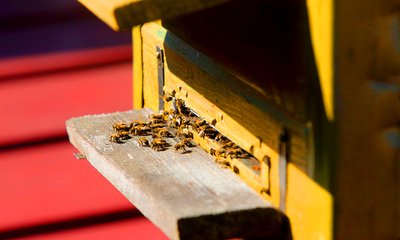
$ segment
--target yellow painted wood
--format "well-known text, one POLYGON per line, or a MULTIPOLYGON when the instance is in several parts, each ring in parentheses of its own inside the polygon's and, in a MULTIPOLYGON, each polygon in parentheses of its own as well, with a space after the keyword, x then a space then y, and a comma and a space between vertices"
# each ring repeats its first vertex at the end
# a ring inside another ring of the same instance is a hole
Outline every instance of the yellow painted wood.
POLYGON ((392 129, 399 129, 399 86, 395 79, 400 73, 399 58, 400 54, 399 45, 400 28, 399 19, 399 7, 390 6, 390 1, 373 0, 369 1, 357 0, 335 0, 336 11, 335 30, 338 35, 335 39, 336 79, 335 85, 337 102, 341 104, 336 116, 338 152, 335 161, 335 171, 338 175, 335 179, 335 200, 339 205, 335 212, 335 234, 338 239, 369 239, 373 240, 388 239, 398 239, 398 232, 400 219, 399 204, 400 189, 399 172, 399 141, 392 129))
MULTIPOLYGON (((150 32, 146 31, 148 24, 144 24, 142 28, 143 50, 143 101, 144 101, 143 105, 145 108, 149 108, 157 112, 159 108, 159 100, 158 75, 158 67, 156 51, 156 45, 162 47, 162 42, 155 43, 149 40, 149 33, 150 32)), ((155 22, 151 24, 156 24, 155 22)))
MULTIPOLYGON (((184 99, 187 105, 205 119, 210 122, 214 121, 217 129, 248 152, 252 152, 255 157, 262 162, 261 167, 264 174, 269 171, 268 165, 261 161, 266 156, 270 157, 271 162, 270 177, 271 194, 261 194, 278 208, 279 205, 279 185, 278 162, 279 155, 277 149, 261 140, 271 138, 278 137, 281 127, 280 122, 275 122, 264 112, 244 99, 240 94, 245 88, 235 90, 221 81, 200 70, 198 65, 189 62, 183 57, 170 49, 163 42, 166 36, 166 30, 157 24, 149 23, 144 25, 142 31, 147 51, 153 51, 156 45, 163 46, 166 53, 165 70, 165 82, 164 91, 169 92, 176 91, 176 97, 184 99), (253 125, 257 130, 257 134, 247 128, 246 122, 250 122, 257 118, 253 125), (231 109, 220 109, 224 102, 229 105, 231 109), (237 115, 244 116, 239 121, 232 116, 237 115), (200 93, 208 93, 207 97, 200 93), (195 84, 199 83, 200 87, 195 84)), ((295 239, 331 239, 332 231, 332 197, 328 192, 318 185, 309 177, 292 164, 288 166, 288 175, 287 213, 292 224, 292 228, 295 239)), ((269 187, 264 175, 261 175, 262 186, 250 172, 243 171, 239 176, 254 189, 260 192, 260 187, 269 187)), ((293 149, 299 156, 304 156, 308 145, 303 138, 296 136, 292 138, 295 142, 293 149)), ((151 64, 148 75, 156 71, 155 64, 151 64)), ((151 52, 144 55, 151 55, 155 60, 155 55, 151 52)), ((156 81, 155 77, 150 77, 148 81, 156 81)), ((234 81, 229 83, 234 86, 234 81)))
POLYGON ((333 199, 332 195, 316 183, 290 162, 288 165, 288 183, 287 200, 286 213, 289 217, 291 222, 292 231, 294 239, 303 240, 332 240, 333 224, 333 199))
POLYGON ((165 1, 167 0, 77 0, 81 3, 108 25, 115 30, 131 30, 132 27, 151 21, 164 18, 174 17, 207 8, 229 1, 230 0, 181 0, 177 1, 173 0, 165 1))
POLYGON ((135 109, 139 109, 143 107, 143 68, 142 49, 142 45, 141 26, 139 25, 140 26, 136 26, 132 29, 133 49, 133 108, 135 109))
POLYGON ((334 63, 333 65, 334 58, 333 53, 334 35, 334 15, 333 0, 307 0, 307 4, 311 36, 312 43, 319 77, 326 115, 329 120, 334 120, 334 115, 334 63))

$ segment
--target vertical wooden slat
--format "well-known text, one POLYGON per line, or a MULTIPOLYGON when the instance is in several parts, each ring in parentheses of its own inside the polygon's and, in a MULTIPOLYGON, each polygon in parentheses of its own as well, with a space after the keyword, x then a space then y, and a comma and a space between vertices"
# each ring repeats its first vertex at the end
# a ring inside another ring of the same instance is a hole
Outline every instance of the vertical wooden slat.
POLYGON ((142 44, 141 25, 137 26, 135 26, 132 30, 133 52, 133 108, 135 109, 139 109, 143 107, 143 61, 142 56, 143 52, 142 48, 142 44))

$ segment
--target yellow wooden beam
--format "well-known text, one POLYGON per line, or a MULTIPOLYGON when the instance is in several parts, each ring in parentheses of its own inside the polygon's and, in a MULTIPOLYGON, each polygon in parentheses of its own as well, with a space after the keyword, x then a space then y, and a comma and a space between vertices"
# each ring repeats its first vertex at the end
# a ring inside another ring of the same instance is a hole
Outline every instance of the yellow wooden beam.
POLYGON ((295 166, 289 162, 288 167, 288 181, 287 202, 286 213, 290 219, 293 236, 293 239, 297 239, 304 240, 308 239, 321 240, 332 240, 333 224, 333 199, 332 195, 316 183, 295 166))
POLYGON ((228 1, 230 0, 178 0, 180 1, 172 0, 77 0, 85 6, 98 17, 107 24, 114 30, 129 30, 134 26, 147 22, 159 19, 174 17, 214 6, 228 1))
POLYGON ((329 120, 334 120, 334 87, 333 83, 334 79, 333 50, 334 37, 333 39, 334 29, 334 15, 333 0, 307 0, 307 4, 312 44, 316 62, 323 99, 326 115, 329 120))
POLYGON ((136 26, 132 29, 133 49, 133 108, 135 109, 139 109, 143 107, 143 64, 142 55, 143 53, 142 48, 142 44, 141 25, 137 26, 136 26))

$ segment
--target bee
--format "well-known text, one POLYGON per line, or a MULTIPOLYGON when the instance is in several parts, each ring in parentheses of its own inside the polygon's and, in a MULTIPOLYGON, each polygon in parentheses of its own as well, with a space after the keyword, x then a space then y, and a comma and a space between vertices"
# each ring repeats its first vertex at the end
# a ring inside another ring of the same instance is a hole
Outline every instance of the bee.
POLYGON ((164 118, 163 114, 152 114, 148 117, 151 117, 149 118, 154 120, 155 119, 159 119, 163 120, 164 118))
POLYGON ((127 140, 132 137, 129 134, 129 132, 123 131, 121 132, 119 132, 111 135, 109 139, 109 141, 119 143, 123 143, 127 142, 124 140, 127 140))
POLYGON ((133 121, 135 122, 131 122, 129 128, 135 127, 138 126, 143 126, 141 127, 146 126, 148 125, 148 123, 140 121, 133 121))
POLYGON ((160 151, 165 150, 165 149, 168 145, 168 143, 163 139, 159 138, 155 138, 155 140, 154 138, 150 145, 152 149, 157 150, 155 151, 160 151))
POLYGON ((182 150, 182 153, 185 153, 186 151, 186 147, 185 143, 181 142, 179 143, 174 146, 175 150, 175 151, 182 150))
POLYGON ((165 103, 168 102, 172 101, 173 100, 173 96, 167 93, 165 95, 164 93, 163 100, 165 103))
POLYGON ((193 139, 193 133, 189 131, 179 131, 178 133, 177 131, 177 136, 180 137, 188 139, 193 139))
POLYGON ((182 143, 188 147, 194 147, 195 146, 191 140, 192 139, 187 138, 183 138, 181 141, 181 143, 182 143))
POLYGON ((133 127, 130 129, 130 133, 134 136, 145 136, 149 134, 147 133, 151 130, 150 127, 144 126, 145 127, 139 126, 135 126, 137 127, 133 127))
POLYGON ((149 141, 144 137, 142 137, 138 139, 138 144, 141 146, 148 146, 146 147, 150 146, 149 141))
POLYGON ((185 104, 184 100, 180 99, 176 99, 175 103, 177 110, 178 113, 185 115, 189 115, 190 111, 185 105, 185 104))
POLYGON ((238 148, 238 146, 231 141, 226 142, 228 143, 224 143, 222 147, 226 149, 229 148, 238 148))
POLYGON ((149 121, 150 125, 158 124, 163 123, 165 123, 165 120, 163 119, 153 119, 149 121))
POLYGON ((228 168, 231 167, 230 163, 227 159, 219 157, 216 157, 215 160, 216 163, 224 167, 224 168, 228 168))
POLYGON ((242 150, 243 149, 237 148, 233 148, 235 149, 231 149, 226 152, 226 155, 231 157, 238 158, 242 158, 247 156, 249 155, 242 150))
POLYGON ((199 137, 204 138, 206 136, 210 138, 215 138, 215 136, 218 132, 216 130, 211 127, 207 125, 204 125, 197 129, 199 134, 199 137))
POLYGON ((169 127, 174 128, 179 128, 177 127, 181 126, 182 122, 182 118, 181 116, 177 116, 173 118, 172 118, 169 123, 169 125, 168 123, 169 127))
POLYGON ((155 124, 151 124, 150 127, 150 128, 154 130, 154 129, 158 128, 162 128, 166 126, 164 123, 159 123, 155 124))
POLYGON ((168 117, 170 113, 169 111, 164 111, 166 110, 160 112, 160 114, 162 114, 164 118, 164 119, 168 118, 168 117))
POLYGON ((194 124, 197 128, 202 126, 206 124, 206 120, 202 119, 197 119, 199 120, 196 120, 194 124))
POLYGON ((172 137, 172 134, 167 130, 169 129, 163 128, 155 128, 157 129, 153 129, 153 133, 158 135, 162 137, 172 137))
POLYGON ((184 106, 185 104, 184 100, 180 99, 176 99, 175 104, 178 110, 184 106))
POLYGON ((215 140, 220 142, 224 142, 228 139, 220 133, 218 133, 215 138, 215 140))
POLYGON ((216 156, 216 150, 214 148, 210 148, 210 153, 212 156, 216 156))
POLYGON ((213 148, 210 148, 210 154, 217 157, 221 158, 225 158, 226 157, 226 153, 224 149, 217 149, 217 150, 213 148))
POLYGON ((115 123, 113 126, 113 129, 118 132, 119 131, 125 131, 129 130, 129 126, 127 124, 120 122, 119 123, 115 123))
POLYGON ((186 128, 182 125, 183 126, 180 126, 176 133, 176 134, 178 137, 189 138, 193 139, 193 133, 191 132, 186 128))
POLYGON ((180 124, 186 127, 189 126, 193 125, 192 124, 191 120, 185 117, 186 118, 182 118, 182 123, 180 124))
POLYGON ((216 150, 215 155, 215 156, 220 157, 226 158, 226 151, 223 149, 218 149, 220 150, 216 150))

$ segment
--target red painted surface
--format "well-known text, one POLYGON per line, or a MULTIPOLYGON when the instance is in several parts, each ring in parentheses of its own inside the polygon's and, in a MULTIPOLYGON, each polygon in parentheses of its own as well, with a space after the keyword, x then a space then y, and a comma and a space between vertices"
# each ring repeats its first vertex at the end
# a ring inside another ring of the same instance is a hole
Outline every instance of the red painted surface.
POLYGON ((3 193, 0 199, 0 232, 10 228, 48 222, 98 213, 134 207, 104 178, 85 160, 78 160, 71 154, 78 151, 67 141, 11 150, 0 153, 0 173, 1 179, 0 192, 3 193))
POLYGON ((76 53, 37 56, 18 59, 1 60, 0 64, 5 70, 0 81, 0 233, 0 237, 11 233, 26 239, 148 239, 152 240, 167 239, 154 225, 141 215, 133 214, 131 219, 126 217, 109 219, 102 222, 97 221, 104 215, 136 212, 131 204, 104 178, 85 160, 76 160, 71 153, 77 152, 67 140, 50 141, 55 137, 66 137, 65 121, 73 116, 127 110, 131 108, 132 94, 132 66, 130 60, 126 60, 125 50, 121 48, 119 53, 104 49, 86 52, 83 56, 76 53), (113 56, 107 61, 107 52, 113 56), (33 144, 37 139, 46 141, 33 144))
POLYGON ((27 77, 11 81, 0 81, 0 114, 1 118, 0 131, 0 145, 10 144, 53 136, 65 135, 65 121, 71 117, 89 114, 127 110, 131 108, 132 88, 131 77, 132 79, 132 64, 129 62, 123 62, 100 67, 96 68, 92 67, 70 71, 55 72, 50 74, 27 77))
POLYGON ((168 238, 155 228, 153 224, 147 220, 143 218, 134 218, 136 219, 127 220, 100 225, 93 226, 60 232, 56 233, 46 234, 23 238, 25 239, 50 240, 56 239, 59 240, 74 240, 78 239, 91 240, 89 239, 98 240, 122 239, 139 240, 167 240, 168 238))
POLYGON ((88 49, 54 53, 43 54, 9 58, 5 59, 0 59, 0 79, 15 78, 36 74, 47 74, 56 71, 70 70, 107 64, 111 64, 125 61, 126 62, 130 62, 132 58, 132 49, 130 45, 119 46, 97 49, 88 49))

